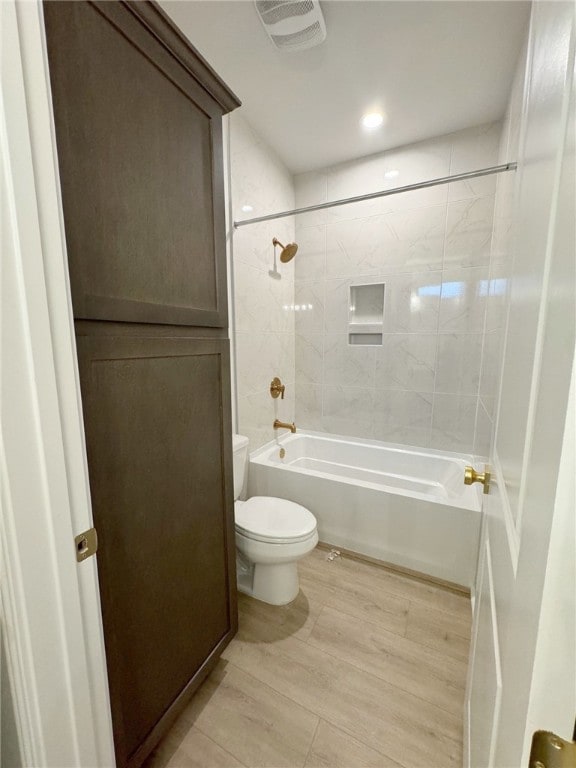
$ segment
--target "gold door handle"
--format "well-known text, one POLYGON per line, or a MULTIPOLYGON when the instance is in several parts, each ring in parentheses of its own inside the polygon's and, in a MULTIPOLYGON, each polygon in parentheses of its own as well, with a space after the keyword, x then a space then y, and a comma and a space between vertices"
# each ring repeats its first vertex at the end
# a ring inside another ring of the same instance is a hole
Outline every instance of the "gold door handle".
POLYGON ((476 482, 482 483, 484 487, 483 493, 485 494, 489 493, 491 474, 487 467, 483 473, 476 472, 472 466, 466 466, 464 474, 464 485, 471 485, 476 482))

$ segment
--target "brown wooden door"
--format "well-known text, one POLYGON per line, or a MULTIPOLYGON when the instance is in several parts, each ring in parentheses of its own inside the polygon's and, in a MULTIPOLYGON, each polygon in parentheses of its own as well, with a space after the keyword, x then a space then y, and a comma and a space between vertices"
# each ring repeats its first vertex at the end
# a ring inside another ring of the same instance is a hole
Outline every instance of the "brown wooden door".
POLYGON ((156 6, 148 2, 50 2, 44 9, 79 366, 94 522, 99 535, 98 569, 117 765, 138 768, 208 673, 237 628, 232 471, 229 354, 227 320, 221 117, 239 102, 156 6))
POLYGON ((236 629, 234 542, 230 456, 230 434, 228 342, 223 340, 180 338, 93 336, 77 335, 93 513, 99 536, 98 565, 118 763, 122 764, 135 754, 153 731, 159 719, 187 689, 212 655, 218 655, 236 629))

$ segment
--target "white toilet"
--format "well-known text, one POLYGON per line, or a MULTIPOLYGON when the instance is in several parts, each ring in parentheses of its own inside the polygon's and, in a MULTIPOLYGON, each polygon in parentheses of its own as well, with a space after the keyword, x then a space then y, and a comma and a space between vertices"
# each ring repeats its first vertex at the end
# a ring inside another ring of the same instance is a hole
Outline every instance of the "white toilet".
POLYGON ((295 599, 299 590, 297 561, 314 549, 318 541, 316 518, 307 508, 290 501, 274 497, 257 496, 244 501, 239 500, 243 485, 248 454, 248 437, 233 435, 234 462, 233 466, 234 484, 238 590, 267 603, 275 605, 284 605, 295 599))

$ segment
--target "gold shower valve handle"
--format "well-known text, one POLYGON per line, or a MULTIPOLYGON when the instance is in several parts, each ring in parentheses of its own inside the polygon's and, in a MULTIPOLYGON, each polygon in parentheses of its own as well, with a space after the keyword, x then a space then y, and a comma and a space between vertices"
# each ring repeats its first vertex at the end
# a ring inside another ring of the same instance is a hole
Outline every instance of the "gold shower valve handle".
POLYGON ((284 400, 285 387, 282 383, 279 377, 275 377, 272 381, 270 385, 270 392, 271 396, 275 399, 279 397, 284 400))
POLYGON ((483 493, 488 495, 490 484, 491 474, 488 468, 486 466, 484 473, 477 473, 472 466, 466 466, 464 474, 464 485, 471 485, 476 482, 482 483, 484 487, 483 493))

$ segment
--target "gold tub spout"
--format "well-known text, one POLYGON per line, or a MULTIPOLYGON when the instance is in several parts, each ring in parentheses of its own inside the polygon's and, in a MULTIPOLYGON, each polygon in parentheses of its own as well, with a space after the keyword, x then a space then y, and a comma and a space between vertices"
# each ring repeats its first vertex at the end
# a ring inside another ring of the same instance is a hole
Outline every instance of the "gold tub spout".
POLYGON ((282 422, 277 419, 276 419, 273 424, 273 428, 276 429, 282 428, 287 429, 289 429, 291 433, 296 433, 296 427, 295 423, 286 423, 282 422))

